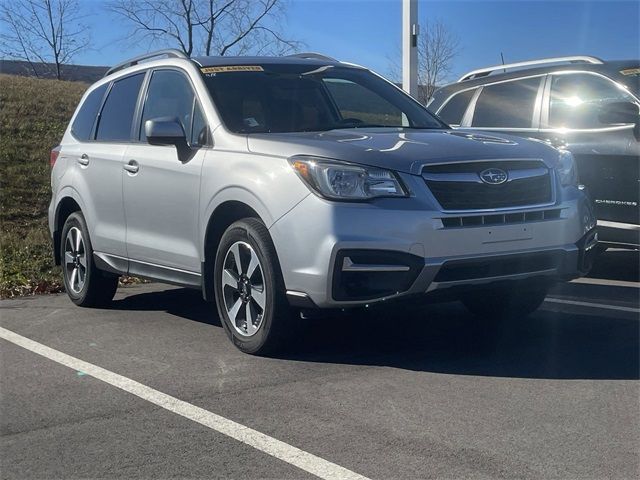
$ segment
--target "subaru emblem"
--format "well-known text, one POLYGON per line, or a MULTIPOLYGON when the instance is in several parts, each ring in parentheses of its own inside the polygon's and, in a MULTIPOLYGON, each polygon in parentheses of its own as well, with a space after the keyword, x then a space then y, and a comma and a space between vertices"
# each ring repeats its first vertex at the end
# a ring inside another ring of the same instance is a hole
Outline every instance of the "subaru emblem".
POLYGON ((490 168, 483 171, 479 174, 481 180, 485 183, 493 185, 498 185, 506 182, 508 178, 507 172, 501 169, 497 168, 490 168))

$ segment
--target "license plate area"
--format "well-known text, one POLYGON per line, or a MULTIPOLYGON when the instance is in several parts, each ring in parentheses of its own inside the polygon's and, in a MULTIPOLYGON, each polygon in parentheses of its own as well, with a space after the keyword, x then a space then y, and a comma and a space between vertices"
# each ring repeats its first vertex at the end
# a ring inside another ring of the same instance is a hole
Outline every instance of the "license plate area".
POLYGON ((524 225, 505 225, 493 228, 494 227, 487 228, 484 233, 482 242, 483 244, 502 243, 506 242, 532 240, 534 237, 534 225, 530 224, 524 225))

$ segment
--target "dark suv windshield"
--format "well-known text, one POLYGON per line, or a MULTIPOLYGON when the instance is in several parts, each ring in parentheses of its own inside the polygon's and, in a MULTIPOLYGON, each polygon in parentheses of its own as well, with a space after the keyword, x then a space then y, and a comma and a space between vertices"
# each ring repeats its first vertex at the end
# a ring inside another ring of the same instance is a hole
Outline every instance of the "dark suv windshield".
POLYGON ((636 97, 640 96, 640 66, 635 66, 627 67, 621 70, 620 69, 622 83, 626 85, 631 92, 636 95, 636 97))
POLYGON ((202 69, 207 86, 227 128, 235 133, 247 133, 321 131, 343 128, 388 127, 433 129, 447 127, 416 102, 385 81, 365 69, 333 66, 283 65, 265 65, 261 66, 207 67, 202 69))

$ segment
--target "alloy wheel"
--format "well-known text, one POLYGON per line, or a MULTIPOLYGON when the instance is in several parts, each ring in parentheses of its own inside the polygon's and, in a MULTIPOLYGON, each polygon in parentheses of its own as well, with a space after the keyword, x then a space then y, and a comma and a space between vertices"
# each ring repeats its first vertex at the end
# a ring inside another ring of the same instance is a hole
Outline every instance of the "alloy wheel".
POLYGON ((228 250, 224 260, 222 272, 222 287, 225 310, 232 325, 239 334, 246 337, 253 336, 259 329, 263 320, 266 302, 266 289, 262 267, 259 259, 254 249, 246 242, 239 241, 232 244, 228 250))
POLYGON ((69 288, 78 295, 82 290, 86 281, 87 267, 86 250, 84 240, 81 232, 77 227, 73 227, 68 230, 65 240, 64 255, 64 263, 66 272, 66 276, 69 288))

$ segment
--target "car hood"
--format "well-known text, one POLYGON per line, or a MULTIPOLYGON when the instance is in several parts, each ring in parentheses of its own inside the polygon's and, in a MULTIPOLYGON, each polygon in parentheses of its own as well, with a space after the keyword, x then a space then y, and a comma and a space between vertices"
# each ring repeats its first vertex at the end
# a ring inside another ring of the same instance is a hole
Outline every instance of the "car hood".
POLYGON ((309 132, 252 134, 248 134, 248 147, 251 152, 278 156, 310 155, 395 170, 419 175, 424 165, 453 161, 504 159, 542 159, 550 168, 558 156, 553 154, 554 149, 539 141, 533 141, 509 135, 498 135, 462 129, 450 130, 408 130, 400 131, 395 128, 369 128, 335 130, 324 132, 309 132))

